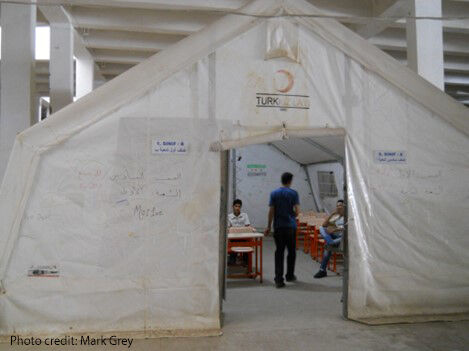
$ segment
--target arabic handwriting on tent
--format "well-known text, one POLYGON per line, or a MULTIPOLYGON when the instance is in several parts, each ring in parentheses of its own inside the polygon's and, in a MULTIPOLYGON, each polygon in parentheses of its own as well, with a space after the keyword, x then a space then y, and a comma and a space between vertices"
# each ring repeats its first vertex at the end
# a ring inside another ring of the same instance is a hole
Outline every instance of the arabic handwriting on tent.
POLYGON ((123 195, 135 196, 136 195, 142 195, 142 192, 143 194, 145 188, 145 184, 141 183, 137 183, 139 184, 129 184, 123 185, 122 184, 120 193, 123 195))
POLYGON ((158 178, 160 177, 154 177, 155 181, 172 181, 181 179, 181 174, 180 172, 175 175, 175 176, 164 177, 158 178))
POLYGON ((122 171, 111 175, 109 178, 112 181, 116 182, 130 180, 141 180, 145 179, 144 172, 145 174, 145 170, 142 168, 134 172, 130 172, 125 166, 122 171))
POLYGON ((162 210, 158 210, 156 206, 147 207, 140 204, 136 204, 134 208, 133 213, 134 217, 135 217, 140 220, 143 220, 156 217, 163 216, 164 214, 162 210))
POLYGON ((179 189, 171 189, 167 191, 158 191, 160 190, 155 191, 155 195, 160 197, 175 198, 180 198, 181 196, 181 190, 179 189))
POLYGON ((24 216, 24 220, 27 221, 46 221, 50 219, 52 215, 53 214, 47 213, 48 214, 40 213, 35 213, 31 214, 28 214, 24 216))

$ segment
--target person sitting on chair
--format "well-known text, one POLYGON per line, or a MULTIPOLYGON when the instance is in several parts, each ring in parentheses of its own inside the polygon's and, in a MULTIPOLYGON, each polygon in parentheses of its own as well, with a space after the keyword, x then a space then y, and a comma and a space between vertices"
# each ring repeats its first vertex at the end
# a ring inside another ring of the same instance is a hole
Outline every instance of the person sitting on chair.
MULTIPOLYGON (((250 227, 250 222, 247 214, 241 211, 242 205, 242 201, 239 199, 235 199, 233 202, 233 212, 228 215, 228 228, 237 227, 250 227)), ((236 263, 236 259, 237 255, 236 253, 229 253, 229 259, 228 263, 231 265, 236 263)), ((248 257, 249 256, 245 255, 244 260, 246 264, 248 257)))
POLYGON ((239 227, 250 226, 250 222, 247 214, 243 212, 241 212, 242 205, 242 201, 239 199, 235 199, 233 202, 233 213, 229 214, 228 217, 228 227, 239 227))
POLYGON ((320 233, 326 243, 324 252, 321 264, 320 269, 314 276, 314 278, 322 278, 327 276, 327 266, 333 251, 337 250, 341 242, 344 229, 344 217, 345 209, 343 200, 338 200, 336 208, 326 219, 323 224, 320 228, 320 233))

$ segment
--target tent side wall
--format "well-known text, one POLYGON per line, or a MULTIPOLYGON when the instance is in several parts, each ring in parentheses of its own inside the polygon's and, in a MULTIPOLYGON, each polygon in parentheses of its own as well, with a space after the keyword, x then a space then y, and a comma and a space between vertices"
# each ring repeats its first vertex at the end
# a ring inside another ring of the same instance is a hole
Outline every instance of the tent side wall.
POLYGON ((469 212, 467 180, 469 176, 469 137, 382 79, 352 61, 350 67, 350 83, 352 94, 349 108, 350 114, 346 123, 348 134, 346 141, 347 163, 347 186, 352 215, 350 221, 349 318, 372 323, 431 320, 450 318, 467 318, 469 310, 469 273, 468 269, 469 255, 465 249, 469 246, 467 231, 469 227, 469 218, 463 214, 469 212))
POLYGON ((208 111, 208 57, 164 82, 140 100, 110 114, 56 147, 42 153, 21 221, 19 232, 3 282, 6 292, 0 296, 0 334, 45 334, 79 332, 136 331, 143 335, 184 335, 217 333, 220 327, 219 312, 219 242, 220 156, 208 149, 213 136, 219 134, 224 122, 196 118, 189 102, 196 98, 201 109, 208 111), (160 107, 149 113, 150 101, 160 107))

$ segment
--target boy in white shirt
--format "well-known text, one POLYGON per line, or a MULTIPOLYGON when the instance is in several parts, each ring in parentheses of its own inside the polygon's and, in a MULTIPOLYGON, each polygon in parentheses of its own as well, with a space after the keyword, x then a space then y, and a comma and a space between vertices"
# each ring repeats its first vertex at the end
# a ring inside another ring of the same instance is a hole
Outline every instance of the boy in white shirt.
POLYGON ((248 216, 246 213, 241 212, 242 202, 240 199, 237 199, 233 201, 233 213, 229 214, 228 217, 228 227, 239 227, 250 226, 250 224, 248 216))
MULTIPOLYGON (((239 199, 235 199, 233 202, 233 213, 228 214, 228 227, 245 227, 250 226, 250 222, 247 214, 242 212, 241 213, 242 201, 239 199)), ((232 265, 236 263, 236 259, 237 253, 229 253, 229 259, 228 264, 232 265)), ((244 261, 247 262, 247 255, 244 255, 244 261)))

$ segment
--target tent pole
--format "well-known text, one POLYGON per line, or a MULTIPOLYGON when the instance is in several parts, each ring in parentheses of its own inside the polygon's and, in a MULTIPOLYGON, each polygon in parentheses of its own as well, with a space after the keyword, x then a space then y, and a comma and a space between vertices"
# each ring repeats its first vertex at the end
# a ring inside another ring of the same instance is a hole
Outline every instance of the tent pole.
POLYGON ((226 230, 227 226, 228 206, 229 178, 229 151, 224 151, 220 153, 221 165, 221 177, 220 200, 220 222, 219 245, 220 250, 219 255, 219 265, 220 311, 220 319, 222 322, 222 313, 223 301, 226 297, 226 250, 227 232, 226 230))
POLYGON ((326 161, 314 162, 306 164, 304 165, 308 166, 317 165, 326 164, 330 164, 341 163, 340 160, 329 160, 331 161, 326 161))
MULTIPOLYGON (((347 165, 344 159, 341 159, 343 170, 344 197, 343 198, 345 207, 344 222, 344 230, 342 242, 343 256, 344 266, 343 270, 342 293, 342 313, 344 318, 348 319, 348 313, 349 267, 350 258, 349 255, 349 225, 348 227, 349 214, 348 210, 349 208, 348 185, 347 181, 348 175, 347 165)), ((347 55, 344 73, 346 93, 345 104, 346 112, 346 116, 351 116, 352 114, 351 109, 352 94, 351 71, 351 58, 347 55)))
POLYGON ((313 196, 314 203, 316 207, 316 209, 319 213, 320 210, 317 202, 316 199, 312 185, 310 175, 306 165, 302 165, 302 167, 306 175, 308 184, 311 192, 312 198, 313 196))
POLYGON ((231 151, 232 155, 232 161, 231 159, 232 165, 232 192, 233 200, 237 199, 237 184, 236 165, 236 149, 232 149, 231 151))
POLYGON ((348 210, 347 171, 345 163, 343 163, 343 167, 344 171, 343 175, 344 191, 344 196, 343 198, 345 207, 344 222, 345 223, 342 244, 343 255, 344 265, 343 271, 342 294, 342 311, 343 317, 348 319, 348 294, 349 272, 349 238, 348 221, 349 219, 348 210))
POLYGON ((275 149, 289 159, 297 163, 299 162, 293 159, 287 154, 274 144, 270 143, 268 143, 268 145, 275 149))

